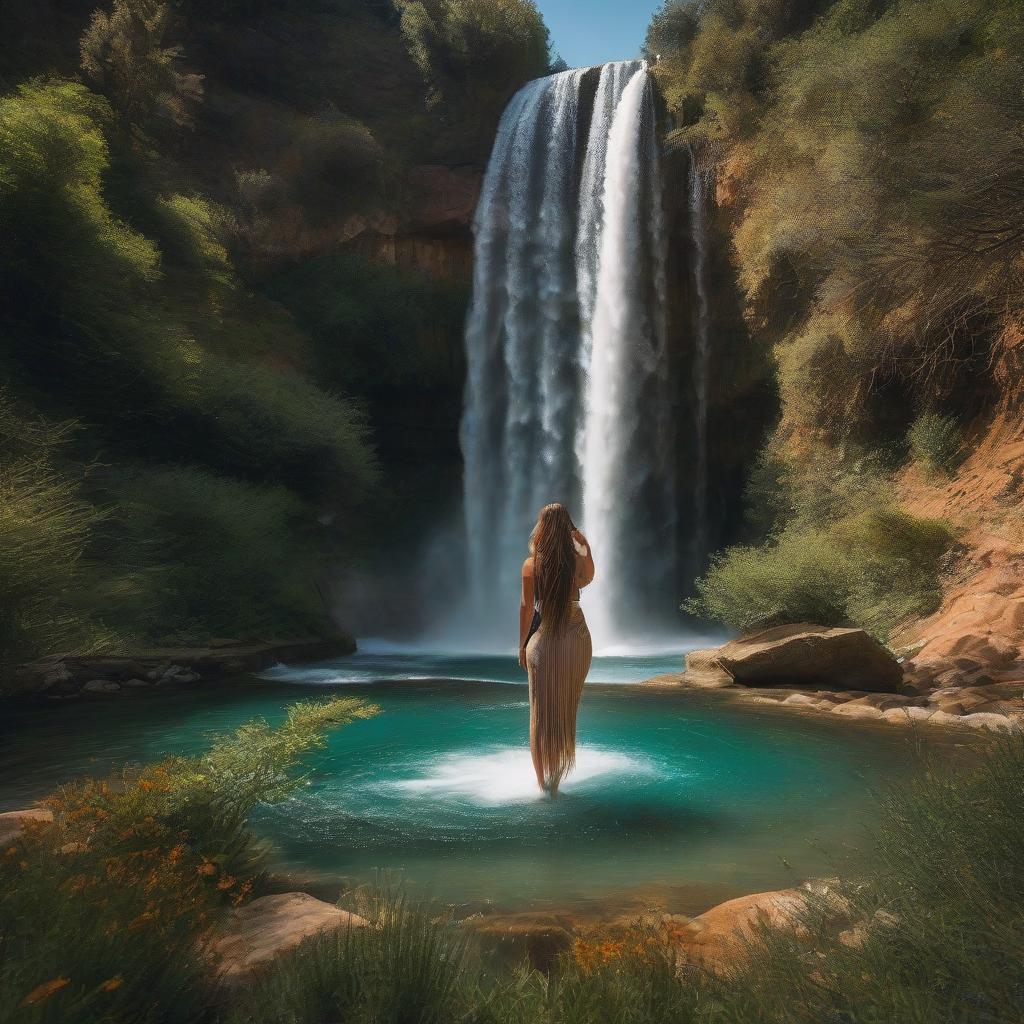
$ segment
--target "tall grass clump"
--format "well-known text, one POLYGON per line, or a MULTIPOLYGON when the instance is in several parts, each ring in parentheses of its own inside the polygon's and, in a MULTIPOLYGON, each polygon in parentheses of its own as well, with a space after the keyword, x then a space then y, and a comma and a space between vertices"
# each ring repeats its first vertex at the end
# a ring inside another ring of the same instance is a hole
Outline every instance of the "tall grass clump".
POLYGON ((402 894, 387 893, 368 909, 358 902, 353 906, 370 920, 371 927, 346 929, 316 938, 279 960, 272 971, 256 981, 226 1016, 224 1024, 293 1024, 306 1021, 337 1020, 398 1024, 415 1021, 419 1024, 444 1024, 455 1019, 482 1019, 474 1016, 478 990, 465 936, 436 916, 438 912, 427 906, 412 905, 402 894))
POLYGON ((60 465, 59 459, 73 429, 71 424, 53 424, 17 404, 5 389, 0 389, 0 602, 0 664, 47 653, 68 644, 92 647, 98 636, 93 627, 68 601, 68 596, 83 586, 82 558, 100 514, 81 494, 81 476, 60 465))
POLYGON ((276 728, 258 719, 229 734, 213 738, 209 751, 196 757, 175 757, 108 782, 87 780, 64 788, 45 801, 56 817, 53 826, 34 825, 0 855, 0 1022, 155 1024, 209 1020, 215 974, 206 949, 219 907, 244 903, 260 880, 260 847, 247 828, 247 817, 258 803, 279 801, 302 782, 301 757, 324 744, 327 730, 376 713, 376 708, 357 699, 337 698, 293 705, 276 728))
POLYGON ((962 442, 962 432, 958 422, 954 417, 932 412, 927 412, 918 417, 911 426, 906 436, 911 458, 930 474, 948 474, 955 468, 958 452, 962 442))

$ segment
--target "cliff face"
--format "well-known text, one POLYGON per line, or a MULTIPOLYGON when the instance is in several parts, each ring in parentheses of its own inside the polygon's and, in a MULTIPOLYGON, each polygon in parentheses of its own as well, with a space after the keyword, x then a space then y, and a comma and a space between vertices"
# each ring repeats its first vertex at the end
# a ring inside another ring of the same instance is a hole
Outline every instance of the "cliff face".
POLYGON ((1021 505, 1024 490, 1024 378, 1021 372, 1024 350, 1024 324, 1014 320, 999 335, 993 354, 994 401, 970 423, 965 435, 963 460, 951 476, 936 479, 910 467, 901 474, 899 484, 903 502, 917 514, 947 519, 957 530, 962 548, 945 581, 942 606, 929 618, 909 624, 896 640, 910 652, 916 675, 934 679, 945 673, 975 679, 1024 682, 1024 510, 1021 505))

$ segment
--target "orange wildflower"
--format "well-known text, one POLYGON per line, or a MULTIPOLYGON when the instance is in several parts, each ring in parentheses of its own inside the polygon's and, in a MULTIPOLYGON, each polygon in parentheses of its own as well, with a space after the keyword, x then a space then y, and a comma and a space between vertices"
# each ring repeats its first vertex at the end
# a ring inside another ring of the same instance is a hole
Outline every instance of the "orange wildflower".
POLYGON ((220 890, 226 890, 232 887, 236 884, 236 879, 233 877, 228 875, 224 875, 217 881, 217 888, 220 890))
POLYGON ((172 848, 168 854, 168 858, 172 863, 176 863, 182 859, 186 851, 186 846, 182 843, 180 843, 172 848))
POLYGON ((209 876, 217 873, 217 866, 211 862, 206 861, 197 869, 198 873, 205 876, 209 876))
POLYGON ((100 987, 101 991, 110 992, 114 991, 123 985, 124 980, 122 975, 119 974, 101 983, 100 987))
POLYGON ((40 1003, 44 1001, 61 989, 70 984, 70 979, 62 976, 59 976, 40 985, 25 996, 21 1002, 21 1006, 28 1006, 40 1003))

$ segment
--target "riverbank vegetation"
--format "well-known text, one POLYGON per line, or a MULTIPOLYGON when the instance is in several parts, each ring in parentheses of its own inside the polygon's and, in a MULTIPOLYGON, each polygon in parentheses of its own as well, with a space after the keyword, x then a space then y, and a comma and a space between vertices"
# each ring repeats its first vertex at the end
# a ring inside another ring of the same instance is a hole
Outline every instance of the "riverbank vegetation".
POLYGON ((909 1024, 1009 1024, 1019 1018, 1024 938, 1024 835, 1018 808, 1024 796, 1024 739, 1013 736, 975 752, 970 773, 923 757, 916 773, 879 797, 878 823, 864 841, 862 867, 809 900, 794 929, 761 930, 722 975, 689 960, 678 919, 583 931, 550 970, 512 969, 489 956, 446 908, 413 905, 399 893, 353 892, 342 902, 376 927, 344 930, 310 939, 240 985, 221 986, 211 949, 224 914, 266 890, 262 849, 246 822, 256 804, 283 799, 303 778, 302 757, 323 742, 325 731, 376 712, 362 701, 338 698, 294 705, 276 728, 257 721, 215 741, 205 754, 167 759, 108 781, 83 781, 63 789, 45 802, 57 815, 53 825, 35 824, 0 855, 0 995, 0 1020, 13 1022, 86 1021, 217 1024, 314 1024, 333 1019, 385 1024, 467 1021, 494 1024, 602 1024, 606 1022, 724 1024, 819 1024, 823 1021, 900 1021, 909 1024))
POLYGON ((944 550, 939 527, 902 506, 906 483, 918 473, 937 486, 965 456, 994 412, 1017 401, 1019 385, 1014 349, 1022 320, 1024 125, 1024 12, 1013 0, 837 0, 687 4, 669 0, 651 24, 647 46, 675 126, 669 141, 691 148, 700 164, 715 167, 718 205, 716 229, 730 253, 751 342, 770 353, 780 415, 749 486, 749 505, 757 520, 762 504, 773 514, 751 524, 748 543, 717 558, 692 608, 735 625, 779 613, 858 623, 886 637, 901 617, 933 611, 944 550), (823 521, 807 515, 806 502, 792 491, 797 475, 816 496, 840 507, 823 521), (879 553, 879 517, 897 525, 879 553), (845 506, 854 478, 864 483, 851 513, 845 506), (781 585, 778 600, 766 593, 773 578, 781 585), (893 593, 880 604, 872 591, 893 593))
POLYGON ((196 643, 212 637, 327 634, 335 629, 330 581, 361 561, 378 530, 389 530, 423 476, 410 469, 427 438, 444 435, 437 462, 455 461, 466 282, 386 260, 346 244, 378 223, 392 234, 411 231, 415 167, 482 163, 502 104, 516 87, 548 66, 547 31, 529 0, 462 3, 337 2, 176 4, 151 0, 76 0, 60 6, 3 4, 6 46, 0 60, 0 364, 0 662, 7 664, 58 651, 125 650, 160 643, 196 643), (418 432, 426 385, 430 387, 435 431, 418 432))
POLYGON ((324 744, 327 730, 373 715, 377 709, 359 700, 339 698, 293 705, 277 728, 257 719, 229 735, 216 737, 204 755, 172 758, 104 781, 85 780, 65 787, 43 802, 54 813, 55 825, 34 824, 0 856, 0 1021, 115 1022, 198 1021, 208 1018, 215 994, 208 945, 220 909, 243 903, 262 884, 263 847, 248 829, 247 819, 257 804, 281 801, 302 782, 301 756, 324 744))

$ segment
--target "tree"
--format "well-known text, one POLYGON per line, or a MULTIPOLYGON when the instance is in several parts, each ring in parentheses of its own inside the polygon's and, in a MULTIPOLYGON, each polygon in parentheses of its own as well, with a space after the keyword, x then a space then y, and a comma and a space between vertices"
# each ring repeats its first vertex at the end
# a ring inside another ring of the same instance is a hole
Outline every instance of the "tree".
POLYGON ((106 96, 115 112, 132 128, 148 134, 151 125, 162 121, 177 126, 190 125, 193 107, 202 99, 202 76, 181 69, 182 47, 164 45, 172 17, 167 4, 148 0, 115 0, 110 14, 97 9, 80 43, 81 67, 94 89, 106 96))

